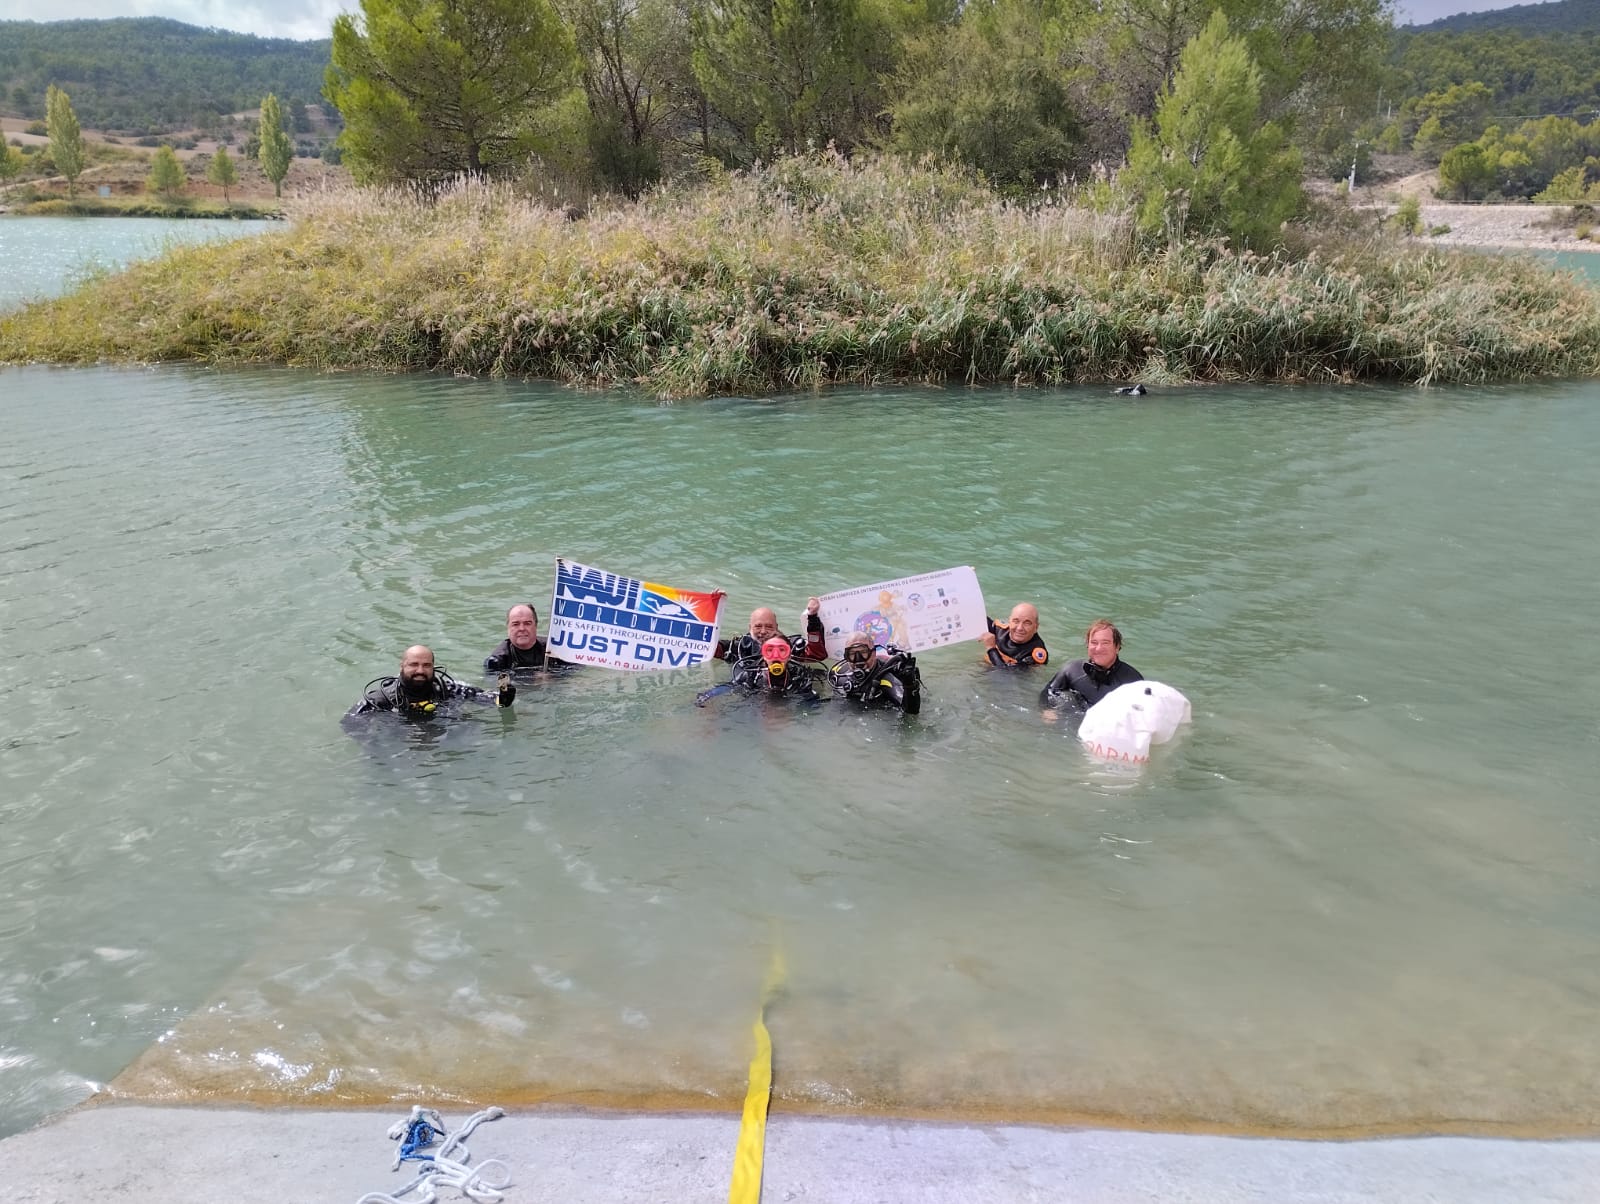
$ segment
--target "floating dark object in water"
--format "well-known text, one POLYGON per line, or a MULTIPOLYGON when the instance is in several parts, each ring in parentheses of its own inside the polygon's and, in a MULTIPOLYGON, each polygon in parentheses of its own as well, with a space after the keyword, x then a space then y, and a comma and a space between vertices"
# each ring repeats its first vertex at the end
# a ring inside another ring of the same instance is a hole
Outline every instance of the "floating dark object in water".
POLYGON ((1113 390, 1113 394, 1128 396, 1142 396, 1146 394, 1147 390, 1143 384, 1134 384, 1136 385, 1119 387, 1113 390))

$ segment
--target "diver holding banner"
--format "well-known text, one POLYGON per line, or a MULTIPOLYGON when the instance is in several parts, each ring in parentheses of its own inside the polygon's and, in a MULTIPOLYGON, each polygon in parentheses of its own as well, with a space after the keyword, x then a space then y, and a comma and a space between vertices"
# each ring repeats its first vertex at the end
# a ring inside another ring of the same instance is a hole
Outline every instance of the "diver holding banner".
POLYGON ((747 693, 815 702, 820 700, 816 690, 814 672, 808 665, 794 658, 792 642, 779 634, 765 641, 756 657, 748 657, 735 662, 733 674, 729 681, 700 692, 696 697, 695 704, 702 707, 713 698, 737 690, 747 693))
POLYGON ((757 607, 751 614, 748 632, 734 639, 718 641, 715 656, 731 665, 760 656, 765 642, 774 638, 784 639, 791 647, 791 656, 813 661, 825 661, 828 656, 822 622, 819 616, 820 598, 814 596, 808 599, 805 615, 805 636, 785 636, 779 629, 775 611, 768 607, 757 607))

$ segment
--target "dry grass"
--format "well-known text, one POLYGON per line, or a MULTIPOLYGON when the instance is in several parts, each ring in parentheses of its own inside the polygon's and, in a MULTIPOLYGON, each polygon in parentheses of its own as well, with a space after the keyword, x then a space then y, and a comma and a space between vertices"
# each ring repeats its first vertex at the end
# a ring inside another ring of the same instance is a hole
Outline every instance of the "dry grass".
POLYGON ((502 187, 465 183, 432 203, 407 194, 334 192, 306 201, 291 228, 250 240, 185 248, 0 320, 0 359, 87 362, 101 359, 287 363, 322 369, 438 370, 601 384, 632 382, 666 396, 818 387, 829 382, 942 381, 1033 384, 1110 380, 1343 380, 1470 381, 1594 373, 1600 368, 1600 305, 1590 289, 1532 263, 1369 241, 1266 257, 1198 245, 1156 255, 1139 251, 1123 218, 1057 204, 1018 209, 955 175, 885 161, 849 164, 822 154, 574 220, 502 187))

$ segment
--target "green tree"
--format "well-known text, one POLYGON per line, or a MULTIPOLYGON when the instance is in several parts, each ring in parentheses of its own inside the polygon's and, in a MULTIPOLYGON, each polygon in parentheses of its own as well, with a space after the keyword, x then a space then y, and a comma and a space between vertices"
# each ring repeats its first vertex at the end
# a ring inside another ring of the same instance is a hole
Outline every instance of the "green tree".
POLYGON ((1586 178, 1586 169, 1580 165, 1575 165, 1556 174, 1545 189, 1532 198, 1537 202, 1548 203, 1567 201, 1579 201, 1585 199, 1588 193, 1586 178))
POLYGON ((871 27, 859 0, 725 0, 699 9, 692 61, 694 74, 712 106, 737 129, 747 146, 758 156, 798 151, 832 142, 847 150, 857 144, 860 126, 857 98, 870 84, 865 64, 871 27))
POLYGON ((284 117, 276 95, 269 92, 262 101, 260 112, 258 158, 264 174, 274 184, 275 196, 281 197, 281 186, 293 157, 294 148, 284 127, 284 117))
POLYGON ((169 146, 163 146, 158 149, 151 162, 151 170, 146 182, 147 190, 171 197, 182 188, 185 181, 184 171, 176 156, 175 151, 169 146))
POLYGON ((13 153, 10 146, 0 137, 0 181, 11 179, 21 171, 23 164, 21 156, 13 153))
POLYGON ((1496 178, 1496 161, 1479 142, 1470 142, 1456 146, 1444 154, 1439 165, 1439 183, 1442 192, 1459 200, 1480 199, 1495 186, 1496 178))
POLYGON ((1463 84, 1453 84, 1442 91, 1427 94, 1416 103, 1415 112, 1421 122, 1413 142, 1413 150, 1425 158, 1438 162, 1446 151, 1465 142, 1477 139, 1486 129, 1493 102, 1493 94, 1485 84, 1475 80, 1463 84))
POLYGON ((911 159, 931 154, 979 169, 992 184, 1004 191, 1025 191, 1066 172, 1080 146, 1080 124, 1068 91, 1074 77, 1047 51, 1043 9, 1027 0, 1001 0, 983 12, 971 6, 958 26, 935 26, 911 37, 891 81, 889 109, 893 119, 890 147, 911 159))
POLYGON ((1528 138, 1527 152, 1532 162, 1531 176, 1536 187, 1543 187, 1560 172, 1575 164, 1580 164, 1600 146, 1600 130, 1593 126, 1584 126, 1570 118, 1546 117, 1541 119, 1524 123, 1520 132, 1528 138))
POLYGON ((206 176, 209 181, 223 189, 225 203, 231 203, 229 189, 238 183, 238 173, 226 146, 219 146, 216 153, 207 167, 206 176))
POLYGON ((691 114, 699 92, 689 68, 690 32, 687 8, 679 0, 559 0, 561 11, 574 33, 589 116, 587 135, 591 162, 602 183, 635 198, 660 177, 665 127, 691 114))
POLYGON ((1277 241, 1281 224, 1295 212, 1301 202, 1300 157, 1274 123, 1259 124, 1261 76, 1242 40, 1230 36, 1227 17, 1219 10, 1183 51, 1173 83, 1159 97, 1153 126, 1142 123, 1136 128, 1127 166, 1118 177, 1117 188, 1135 204, 1139 229, 1148 236, 1165 235, 1174 242, 1189 234, 1225 234, 1237 245, 1261 246, 1277 241))
POLYGON ((1152 116, 1161 90, 1171 84, 1184 48, 1218 11, 1227 17, 1232 36, 1243 40, 1260 74, 1260 112, 1306 145, 1327 150, 1350 131, 1353 114, 1368 115, 1379 72, 1391 49, 1391 13, 1387 0, 1117 0, 1113 3, 1081 2, 1064 18, 1068 39, 1077 46, 1076 60, 1095 74, 1097 100, 1111 110, 1138 118, 1152 116))
POLYGON ((334 22, 332 58, 325 77, 325 94, 347 121, 339 142, 354 176, 364 182, 429 179, 461 173, 480 175, 518 165, 536 146, 535 117, 571 89, 577 60, 572 35, 547 0, 362 0, 360 17, 342 13, 334 22))
POLYGON ((85 166, 86 150, 79 123, 66 93, 52 84, 47 89, 47 114, 46 123, 50 141, 50 152, 57 171, 67 179, 69 196, 75 196, 76 183, 85 166))

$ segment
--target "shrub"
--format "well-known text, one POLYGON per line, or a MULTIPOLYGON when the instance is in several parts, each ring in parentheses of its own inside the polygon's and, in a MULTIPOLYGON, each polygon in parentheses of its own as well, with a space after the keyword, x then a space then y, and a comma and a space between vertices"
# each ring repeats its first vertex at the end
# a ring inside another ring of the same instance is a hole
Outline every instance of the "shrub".
POLYGON ((1422 228, 1420 201, 1414 196, 1406 196, 1400 201, 1393 218, 1394 224, 1406 235, 1417 235, 1422 228))

